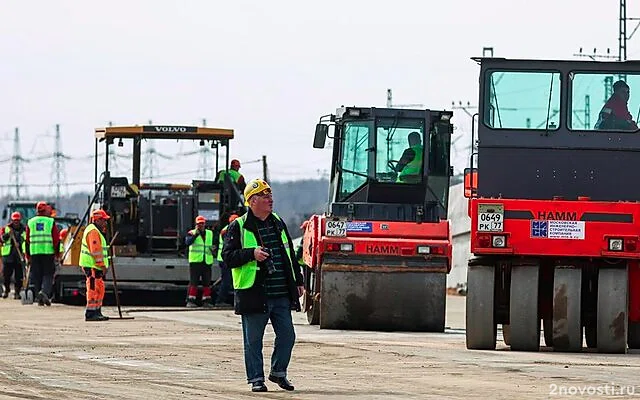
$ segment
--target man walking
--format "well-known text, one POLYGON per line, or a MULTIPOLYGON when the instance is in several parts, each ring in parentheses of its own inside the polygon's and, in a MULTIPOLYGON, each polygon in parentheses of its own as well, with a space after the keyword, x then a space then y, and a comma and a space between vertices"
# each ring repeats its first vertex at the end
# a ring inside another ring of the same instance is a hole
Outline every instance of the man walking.
POLYGON ((59 257, 59 232, 54 220, 50 215, 49 207, 45 202, 41 201, 36 204, 36 216, 32 217, 27 223, 26 234, 26 244, 25 248, 27 261, 31 263, 30 274, 29 280, 33 286, 34 292, 39 305, 51 305, 50 297, 52 293, 53 278, 55 271, 55 259, 59 257))
POLYGON ((252 385, 252 392, 262 392, 267 391, 264 378, 262 349, 265 327, 270 320, 276 335, 268 379, 286 390, 294 390, 294 386, 287 380, 287 370, 295 340, 295 333, 290 310, 301 311, 299 299, 304 292, 303 279, 294 251, 291 238, 285 224, 279 216, 273 212, 273 201, 271 187, 263 179, 254 179, 248 183, 244 191, 245 202, 249 207, 248 212, 230 224, 225 236, 222 256, 225 263, 231 269, 233 284, 235 290, 234 301, 235 313, 241 315, 244 341, 244 358, 248 383, 252 385))

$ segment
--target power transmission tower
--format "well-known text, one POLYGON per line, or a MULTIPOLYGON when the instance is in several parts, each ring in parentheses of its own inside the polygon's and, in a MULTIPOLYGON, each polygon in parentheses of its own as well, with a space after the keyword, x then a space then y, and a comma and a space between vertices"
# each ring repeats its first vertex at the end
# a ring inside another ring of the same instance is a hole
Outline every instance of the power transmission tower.
MULTIPOLYGON (((147 142, 145 152, 144 151, 145 163, 142 176, 147 177, 148 181, 153 183, 153 178, 155 174, 155 168, 157 163, 156 158, 156 152, 153 140, 151 140, 147 142)), ((150 119, 147 124, 151 125, 153 124, 150 119)))
POLYGON ((55 142, 53 158, 52 175, 52 181, 53 185, 52 188, 54 191, 57 207, 60 207, 60 202, 63 186, 64 188, 64 194, 68 196, 68 186, 66 181, 65 160, 68 157, 62 152, 62 148, 59 124, 56 124, 55 142))
POLYGON ((393 100, 392 89, 387 89, 387 102, 386 104, 387 108, 424 108, 424 104, 393 104, 393 100))
MULTIPOLYGON (((640 18, 631 18, 627 17, 626 0, 620 0, 619 21, 619 50, 618 61, 627 61, 627 41, 631 39, 636 32, 640 26, 640 22, 638 22, 633 30, 629 36, 627 36, 627 21, 640 21, 640 18)), ((619 79, 626 81, 626 74, 620 74, 619 79)))
MULTIPOLYGON (((116 153, 115 147, 114 149, 110 149, 109 156, 109 167, 111 174, 111 176, 117 176, 117 172, 119 168, 118 165, 118 156, 116 153)), ((112 121, 108 121, 108 126, 111 127, 113 126, 112 121)), ((119 144, 118 142, 118 147, 121 147, 122 140, 120 140, 119 144)))
MULTIPOLYGON (((14 133, 14 141, 12 162, 10 178, 10 187, 15 187, 15 198, 20 200, 21 196, 21 189, 24 182, 24 172, 23 163, 27 161, 27 160, 23 158, 21 154, 20 145, 19 128, 16 127, 14 133)), ((26 197, 27 191, 26 186, 24 189, 24 194, 26 197)))
MULTIPOLYGON (((211 152, 209 148, 205 145, 201 145, 199 151, 199 176, 203 179, 209 179, 209 171, 211 168, 210 160, 209 157, 211 152)), ((206 127, 206 119, 203 119, 202 122, 203 127, 206 127)), ((214 172, 215 173, 218 171, 214 172)))
MULTIPOLYGON (((142 174, 145 178, 148 178, 149 182, 153 182, 154 176, 158 175, 156 172, 157 164, 157 156, 169 160, 174 159, 171 157, 163 154, 157 151, 155 148, 153 140, 148 140, 146 148, 144 154, 145 160, 145 164, 143 169, 142 174)), ((148 124, 151 125, 153 124, 151 120, 149 120, 148 124)))

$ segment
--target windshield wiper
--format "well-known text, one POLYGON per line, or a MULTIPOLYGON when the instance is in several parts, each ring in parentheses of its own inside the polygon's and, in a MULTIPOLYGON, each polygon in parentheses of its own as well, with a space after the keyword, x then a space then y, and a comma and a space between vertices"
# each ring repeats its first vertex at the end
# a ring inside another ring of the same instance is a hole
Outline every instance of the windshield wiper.
POLYGON ((550 86, 548 102, 547 117, 545 131, 545 135, 547 135, 548 137, 549 131, 549 125, 551 106, 553 90, 553 80, 555 73, 552 73, 551 76, 550 86))
POLYGON ((501 118, 500 114, 499 107, 496 90, 495 87, 495 83, 492 74, 491 79, 491 83, 494 101, 495 101, 495 107, 497 114, 499 123, 499 127, 502 128, 501 118))

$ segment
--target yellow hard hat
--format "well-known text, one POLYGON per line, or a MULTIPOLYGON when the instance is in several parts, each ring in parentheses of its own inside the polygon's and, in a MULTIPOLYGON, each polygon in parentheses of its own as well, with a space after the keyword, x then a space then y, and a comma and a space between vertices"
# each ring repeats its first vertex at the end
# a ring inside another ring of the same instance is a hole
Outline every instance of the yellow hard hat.
POLYGON ((249 199, 254 195, 262 192, 268 190, 267 194, 271 192, 271 188, 267 182, 262 179, 257 178, 250 181, 246 186, 244 190, 245 205, 248 206, 249 204, 249 199))

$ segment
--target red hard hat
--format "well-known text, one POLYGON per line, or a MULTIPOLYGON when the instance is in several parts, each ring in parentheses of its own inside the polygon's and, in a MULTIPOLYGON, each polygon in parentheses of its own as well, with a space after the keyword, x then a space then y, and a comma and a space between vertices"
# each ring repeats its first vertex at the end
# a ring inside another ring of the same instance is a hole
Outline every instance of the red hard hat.
POLYGON ((36 204, 36 208, 37 212, 42 212, 46 211, 48 206, 46 202, 42 201, 40 201, 36 204))
POLYGON ((231 162, 230 166, 233 167, 238 167, 239 169, 240 165, 240 161, 236 159, 232 159, 234 160, 231 160, 231 162))
POLYGON ((197 224, 201 223, 205 223, 206 222, 206 218, 203 216, 200 215, 196 217, 195 222, 197 224))
POLYGON ((16 212, 18 211, 11 213, 11 220, 15 221, 16 220, 20 221, 22 217, 21 216, 20 212, 16 212))
POLYGON ((104 210, 100 209, 95 209, 97 210, 92 211, 91 215, 92 221, 94 221, 100 219, 106 220, 110 219, 110 217, 104 210))

